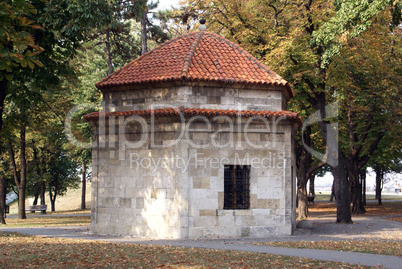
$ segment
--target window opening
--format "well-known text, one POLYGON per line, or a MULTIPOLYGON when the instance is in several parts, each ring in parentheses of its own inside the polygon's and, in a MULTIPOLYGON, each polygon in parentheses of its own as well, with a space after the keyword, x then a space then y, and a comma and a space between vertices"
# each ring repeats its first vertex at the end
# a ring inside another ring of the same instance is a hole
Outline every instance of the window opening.
POLYGON ((224 165, 224 209, 249 209, 250 205, 249 185, 250 173, 250 165, 224 165))

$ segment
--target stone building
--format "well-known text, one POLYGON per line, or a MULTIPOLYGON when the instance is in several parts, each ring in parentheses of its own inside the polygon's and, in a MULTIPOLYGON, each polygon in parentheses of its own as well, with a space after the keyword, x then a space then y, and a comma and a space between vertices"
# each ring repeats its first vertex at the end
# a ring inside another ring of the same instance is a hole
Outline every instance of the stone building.
POLYGON ((204 31, 185 35, 167 42, 138 58, 96 84, 103 94, 104 106, 103 111, 84 116, 93 127, 92 167, 93 174, 92 189, 92 232, 99 234, 129 235, 152 238, 217 238, 264 237, 272 235, 291 235, 295 228, 295 167, 294 134, 301 122, 298 114, 286 111, 287 102, 293 95, 290 85, 277 74, 236 44, 216 34, 204 31))

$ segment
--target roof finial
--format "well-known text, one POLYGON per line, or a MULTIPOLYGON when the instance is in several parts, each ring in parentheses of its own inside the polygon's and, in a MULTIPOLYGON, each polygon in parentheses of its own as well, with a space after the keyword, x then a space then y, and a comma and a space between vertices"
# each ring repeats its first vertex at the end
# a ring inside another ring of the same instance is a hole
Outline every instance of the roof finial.
POLYGON ((199 21, 201 25, 199 27, 200 32, 201 31, 205 31, 207 28, 205 25, 206 20, 204 19, 202 19, 199 21))

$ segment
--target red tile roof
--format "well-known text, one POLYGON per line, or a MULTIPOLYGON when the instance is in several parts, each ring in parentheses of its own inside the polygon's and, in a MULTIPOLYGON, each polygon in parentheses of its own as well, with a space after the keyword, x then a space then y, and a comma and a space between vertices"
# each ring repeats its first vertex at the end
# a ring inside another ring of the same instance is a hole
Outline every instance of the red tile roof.
POLYGON ((159 82, 180 81, 200 81, 226 83, 268 85, 273 85, 285 87, 292 98, 293 93, 288 82, 286 81, 273 71, 238 45, 216 34, 208 32, 195 32, 173 39, 150 51, 144 55, 134 60, 95 85, 100 89, 104 89, 116 86, 142 84, 159 82))
POLYGON ((263 111, 241 110, 231 110, 215 109, 193 108, 189 108, 181 107, 179 108, 169 108, 149 110, 137 110, 131 111, 111 112, 107 113, 101 112, 95 112, 84 116, 84 120, 90 121, 97 120, 99 116, 110 117, 116 117, 121 116, 128 117, 136 115, 144 117, 148 117, 152 115, 157 116, 177 116, 181 115, 186 116, 206 116, 213 117, 218 116, 241 117, 251 117, 274 118, 278 118, 283 117, 289 120, 294 120, 300 125, 302 125, 302 121, 298 113, 287 111, 263 111))

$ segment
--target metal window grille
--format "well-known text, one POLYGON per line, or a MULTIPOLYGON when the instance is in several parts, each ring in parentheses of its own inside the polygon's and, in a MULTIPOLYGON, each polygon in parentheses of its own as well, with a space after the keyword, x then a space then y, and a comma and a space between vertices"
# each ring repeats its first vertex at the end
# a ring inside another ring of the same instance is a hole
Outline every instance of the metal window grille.
POLYGON ((249 183, 250 175, 250 165, 224 165, 224 209, 248 209, 250 205, 249 183))

